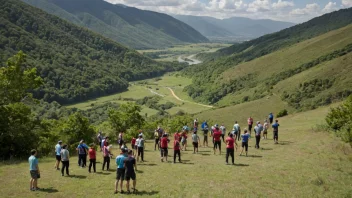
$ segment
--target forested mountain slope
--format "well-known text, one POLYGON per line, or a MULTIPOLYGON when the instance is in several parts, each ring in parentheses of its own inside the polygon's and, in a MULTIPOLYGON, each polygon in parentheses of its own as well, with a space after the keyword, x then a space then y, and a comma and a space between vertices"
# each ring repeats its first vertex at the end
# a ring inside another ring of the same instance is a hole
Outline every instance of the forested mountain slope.
POLYGON ((159 63, 152 60, 141 55, 137 52, 129 49, 111 40, 94 33, 86 29, 77 26, 18 0, 0 0, 1 7, 0 8, 0 62, 5 62, 7 59, 22 49, 28 56, 28 63, 33 66, 37 67, 40 75, 45 80, 45 85, 41 89, 34 92, 34 96, 38 98, 43 98, 47 101, 56 101, 60 103, 71 103, 126 90, 128 86, 128 81, 142 79, 157 76, 169 71, 181 69, 181 65, 174 63, 159 63))
MULTIPOLYGON (((186 69, 184 74, 194 76, 192 84, 185 89, 191 97, 199 101, 211 103, 216 103, 221 106, 231 104, 235 104, 258 99, 273 94, 280 94, 284 100, 297 109, 308 108, 331 102, 333 100, 339 100, 347 96, 352 90, 342 84, 351 85, 350 81, 346 80, 346 74, 350 74, 346 68, 350 63, 348 57, 352 50, 352 25, 348 25, 337 30, 329 31, 327 30, 351 23, 352 17, 346 17, 352 15, 352 9, 345 9, 322 17, 322 19, 329 18, 328 22, 317 24, 313 29, 315 34, 320 34, 320 36, 313 37, 304 41, 296 42, 291 45, 289 39, 284 40, 275 47, 281 47, 272 51, 270 46, 259 48, 253 46, 240 52, 195 66, 186 69), (302 84, 297 84, 291 83, 285 84, 294 86, 294 88, 284 87, 281 93, 277 93, 275 89, 275 85, 287 79, 311 70, 320 71, 324 74, 328 74, 322 69, 327 67, 328 64, 331 71, 340 71, 342 68, 344 72, 335 74, 333 78, 326 77, 316 74, 320 78, 302 79, 302 84), (293 93, 292 89, 299 90, 293 93), (324 93, 329 89, 329 94, 324 93), (322 85, 324 88, 317 88, 322 85), (309 92, 313 93, 308 96, 309 92), (267 54, 265 50, 269 50, 267 54), (331 98, 330 102, 327 98, 331 98), (327 33, 321 34, 326 31, 327 33)), ((313 33, 306 32, 301 29, 299 35, 312 35, 313 33)), ((294 33, 290 38, 305 38, 294 33)), ((319 21, 318 18, 307 23, 309 24, 319 21)), ((307 27, 306 30, 312 30, 307 27)))
POLYGON ((76 24, 87 28, 125 45, 136 49, 157 48, 162 48, 186 42, 194 43, 203 42, 208 42, 208 39, 188 25, 168 15, 156 12, 148 11, 122 5, 114 5, 102 0, 22 0, 25 2, 76 24))

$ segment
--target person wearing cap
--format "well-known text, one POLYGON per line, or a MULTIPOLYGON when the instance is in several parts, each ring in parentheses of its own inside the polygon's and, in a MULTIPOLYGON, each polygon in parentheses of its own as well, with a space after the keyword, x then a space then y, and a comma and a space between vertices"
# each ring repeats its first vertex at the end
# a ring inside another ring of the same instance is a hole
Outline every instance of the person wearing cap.
POLYGON ((259 149, 260 148, 259 144, 261 139, 261 133, 263 130, 263 125, 261 125, 260 121, 257 121, 257 124, 254 128, 255 135, 256 141, 256 143, 255 148, 259 149))
POLYGON ((143 135, 139 135, 137 149, 138 156, 137 157, 137 163, 139 160, 140 155, 141 157, 141 161, 144 162, 144 140, 142 136, 143 135))
POLYGON ((164 157, 166 162, 167 162, 168 150, 168 144, 169 140, 166 133, 164 134, 163 135, 163 136, 160 141, 161 145, 160 143, 161 150, 160 148, 161 154, 161 162, 165 161, 164 160, 164 157))
POLYGON ((121 152, 119 156, 117 156, 115 161, 117 166, 116 180, 115 185, 115 192, 113 193, 117 194, 118 192, 118 185, 120 180, 121 180, 120 187, 121 193, 124 193, 123 188, 122 190, 123 185, 123 181, 125 177, 125 171, 124 160, 127 156, 127 150, 123 149, 121 149, 121 152))
POLYGON ((79 157, 78 161, 78 165, 82 168, 86 166, 87 155, 89 147, 88 149, 88 147, 84 142, 84 140, 81 140, 77 148, 76 149, 78 152, 79 157))
POLYGON ((219 149, 219 153, 221 156, 221 137, 222 133, 219 128, 218 124, 216 124, 214 129, 213 132, 213 136, 214 146, 213 151, 214 149, 214 155, 216 152, 217 147, 219 149))
POLYGON ((61 171, 61 175, 64 176, 64 169, 66 169, 66 175, 69 176, 69 151, 67 149, 67 145, 65 145, 67 144, 63 145, 61 152, 62 167, 61 171))
POLYGON ((125 173, 125 177, 126 183, 127 193, 130 193, 130 180, 132 179, 133 183, 133 187, 132 189, 134 194, 137 190, 136 189, 136 175, 135 171, 137 171, 137 164, 135 159, 133 156, 133 152, 132 150, 128 150, 128 155, 124 160, 125 173))
POLYGON ((61 140, 59 141, 58 142, 55 147, 56 161, 55 168, 56 170, 60 170, 61 154, 60 156, 62 142, 61 140))

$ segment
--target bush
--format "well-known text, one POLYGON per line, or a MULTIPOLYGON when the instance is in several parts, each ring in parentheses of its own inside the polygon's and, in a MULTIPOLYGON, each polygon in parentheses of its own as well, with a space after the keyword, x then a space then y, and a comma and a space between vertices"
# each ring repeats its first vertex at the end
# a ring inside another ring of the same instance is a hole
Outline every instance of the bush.
POLYGON ((287 116, 288 115, 288 111, 285 109, 281 110, 277 115, 278 118, 281 117, 287 116))

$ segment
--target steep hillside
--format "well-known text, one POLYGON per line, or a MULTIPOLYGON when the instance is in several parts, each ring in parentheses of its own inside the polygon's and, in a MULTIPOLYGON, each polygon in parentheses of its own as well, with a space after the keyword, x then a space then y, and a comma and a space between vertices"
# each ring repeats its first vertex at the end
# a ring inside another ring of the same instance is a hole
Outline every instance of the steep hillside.
POLYGON ((247 18, 238 17, 234 17, 225 19, 219 19, 211 17, 199 16, 181 15, 177 15, 174 17, 184 22, 194 28, 205 36, 212 40, 221 40, 236 41, 243 41, 255 38, 284 29, 290 27, 294 25, 293 23, 277 21, 269 20, 255 20, 247 18))
POLYGON ((39 98, 43 98, 47 101, 57 101, 61 103, 71 103, 118 92, 127 89, 128 85, 128 81, 142 79, 157 76, 169 71, 181 69, 181 65, 174 63, 159 63, 152 60, 141 55, 137 52, 129 49, 101 36, 79 27, 57 17, 17 0, 0 0, 1 5, 0 10, 0 62, 4 62, 11 56, 22 49, 29 57, 28 64, 38 67, 38 71, 45 81, 45 86, 39 90, 35 91, 34 95, 39 98))
MULTIPOLYGON (((222 57, 202 64, 187 68, 183 74, 193 76, 193 84, 185 89, 193 98, 203 102, 215 103, 218 102, 228 95, 237 95, 246 90, 251 90, 254 94, 242 95, 243 101, 247 101, 249 96, 253 99, 263 97, 270 87, 282 80, 300 72, 315 66, 321 62, 320 57, 324 62, 335 58, 334 53, 339 54, 339 50, 343 50, 349 44, 352 42, 352 37, 351 26, 334 31, 330 31, 347 25, 352 22, 352 9, 350 8, 316 18, 308 22, 271 35, 267 35, 255 40, 220 50, 216 54, 223 53, 222 57), (236 51, 227 56, 225 55, 231 51, 230 48, 236 51), (290 29, 292 34, 286 31, 290 29), (327 60, 323 57, 329 57, 327 60)), ((236 103, 241 102, 237 98, 236 103)), ((228 100, 234 102, 234 100, 228 100)))
POLYGON ((162 48, 186 42, 195 43, 209 41, 205 37, 188 25, 168 15, 150 11, 140 10, 135 8, 122 5, 114 5, 102 0, 23 0, 23 1, 69 21, 92 30, 127 46, 138 49, 155 48, 162 48))

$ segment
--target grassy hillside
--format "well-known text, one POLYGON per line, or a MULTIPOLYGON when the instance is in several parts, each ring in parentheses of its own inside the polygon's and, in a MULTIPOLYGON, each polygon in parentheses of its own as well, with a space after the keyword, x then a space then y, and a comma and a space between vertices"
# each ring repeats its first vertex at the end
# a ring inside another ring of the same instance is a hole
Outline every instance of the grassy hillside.
POLYGON ((122 5, 114 5, 102 0, 23 0, 23 1, 69 21, 77 25, 88 28, 102 35, 125 45, 136 49, 161 48, 187 42, 193 43, 206 42, 209 40, 188 25, 165 14, 133 8, 122 5))
POLYGON ((159 63, 143 56, 137 52, 129 49, 113 41, 70 23, 57 17, 17 0, 1 1, 0 16, 1 20, 0 49, 0 62, 5 62, 5 60, 20 50, 22 50, 29 56, 28 60, 28 64, 37 67, 39 74, 43 77, 46 84, 39 90, 34 92, 34 95, 47 101, 57 101, 61 103, 69 103, 81 101, 122 91, 127 89, 128 85, 128 81, 144 79, 161 75, 165 72, 181 69, 184 66, 174 63, 159 63))
MULTIPOLYGON (((242 59, 246 57, 251 58, 247 55, 253 56, 252 52, 258 52, 255 45, 241 52, 212 61, 185 69, 184 74, 186 75, 193 76, 193 84, 189 86, 185 89, 192 98, 203 103, 217 103, 221 106, 231 104, 236 104, 260 98, 271 94, 273 86, 281 81, 329 61, 344 56, 352 51, 351 47, 352 39, 352 26, 348 25, 337 30, 331 31, 304 41, 299 42, 266 55, 262 54, 261 56, 254 59, 242 59)), ((330 22, 324 23, 320 21, 329 16, 324 16, 320 19, 318 18, 311 21, 318 21, 321 23, 316 26, 316 33, 325 31, 327 27, 335 27, 335 24, 328 25, 337 19, 352 13, 352 9, 348 9, 333 13, 330 15, 330 22)), ((309 34, 313 34, 308 32, 301 32, 300 35, 309 34)), ((265 46, 259 50, 265 50, 265 46)), ((336 69, 341 65, 335 65, 336 69)), ((293 34, 292 39, 297 35, 293 34)), ((300 29, 299 24, 296 28, 300 29)), ((346 22, 339 22, 341 24, 346 22)))
MULTIPOLYGON (((0 176, 7 180, 1 180, 0 184, 7 187, 2 189, 2 195, 6 197, 71 197, 73 193, 77 196, 94 197, 100 196, 111 197, 116 196, 143 197, 273 197, 349 197, 352 192, 352 176, 352 151, 349 145, 343 144, 336 138, 325 133, 312 130, 313 126, 322 122, 329 108, 325 107, 316 110, 289 116, 280 120, 281 125, 278 145, 273 145, 269 131, 269 139, 261 142, 262 150, 254 150, 254 140, 250 139, 249 157, 240 157, 237 150, 235 157, 235 166, 225 166, 225 155, 213 155, 211 148, 200 148, 199 154, 194 154, 190 151, 182 152, 183 164, 160 163, 160 153, 153 150, 152 142, 147 142, 145 156, 146 163, 138 163, 137 182, 137 188, 139 192, 135 195, 113 195, 113 188, 116 175, 115 171, 116 165, 112 162, 112 171, 101 171, 102 157, 98 151, 97 174, 89 174, 86 168, 82 169, 77 166, 77 157, 70 158, 70 171, 71 177, 62 177, 58 171, 54 170, 54 158, 39 158, 39 165, 42 173, 38 185, 45 190, 34 192, 29 192, 28 187, 29 177, 27 161, 0 165, 0 176)), ((113 152, 114 156, 118 155, 118 151, 114 148, 113 152)), ((246 109, 238 109, 245 114, 246 109)), ((219 120, 222 118, 212 117, 210 118, 219 120)), ((255 114, 255 118, 263 115, 255 114)), ((170 153, 169 161, 173 155, 174 154, 170 153)), ((231 125, 232 121, 224 123, 231 125)), ((233 111, 229 116, 233 116, 233 111)))

